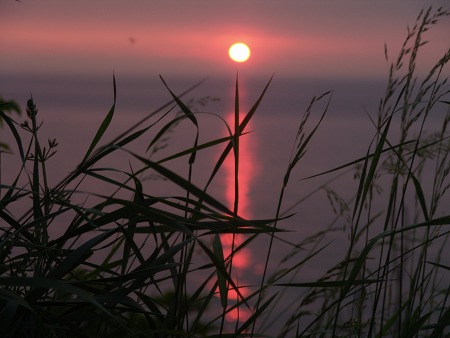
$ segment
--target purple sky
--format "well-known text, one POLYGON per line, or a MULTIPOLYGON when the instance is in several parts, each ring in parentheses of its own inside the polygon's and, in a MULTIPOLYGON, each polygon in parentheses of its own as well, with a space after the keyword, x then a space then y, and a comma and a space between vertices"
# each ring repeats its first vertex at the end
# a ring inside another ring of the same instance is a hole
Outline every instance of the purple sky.
MULTIPOLYGON (((395 57, 406 32, 407 25, 413 25, 421 8, 433 4, 436 8, 447 2, 414 0, 392 1, 277 1, 257 0, 235 1, 186 0, 144 1, 140 0, 131 2, 102 0, 90 1, 23 1, 3 0, 0 5, 2 16, 0 23, 0 43, 2 47, 0 73, 18 74, 22 72, 33 75, 82 74, 110 75, 113 70, 118 74, 154 76, 159 74, 208 76, 234 74, 236 70, 264 76, 274 73, 279 75, 315 77, 386 77, 387 69, 384 57, 384 42, 388 44, 390 56, 395 57), (227 51, 230 45, 238 41, 246 42, 253 51, 249 62, 236 64, 228 58, 227 51)), ((448 46, 450 20, 444 20, 427 35, 431 42, 424 57, 436 60, 448 46)))

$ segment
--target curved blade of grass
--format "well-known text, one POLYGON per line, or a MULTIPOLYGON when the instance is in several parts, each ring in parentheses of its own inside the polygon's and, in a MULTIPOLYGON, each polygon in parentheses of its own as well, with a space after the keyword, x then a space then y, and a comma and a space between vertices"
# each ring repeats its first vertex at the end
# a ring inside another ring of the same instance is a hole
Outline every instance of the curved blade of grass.
POLYGON ((445 328, 450 326, 450 307, 447 307, 447 308, 440 318, 436 324, 434 324, 434 329, 429 337, 432 338, 438 338, 443 337, 444 331, 445 328))
MULTIPOLYGON (((197 147, 199 137, 199 133, 198 122, 195 116, 192 112, 180 99, 180 98, 175 95, 170 89, 160 74, 160 79, 161 79, 165 86, 172 96, 175 101, 183 112, 192 122, 196 127, 196 137, 194 143, 194 148, 197 147)), ((190 157, 189 162, 189 164, 193 164, 195 161, 196 156, 196 152, 193 152, 190 157)))
POLYGON ((152 208, 148 206, 135 203, 125 200, 109 198, 109 204, 119 204, 125 206, 92 220, 88 220, 88 222, 73 229, 68 230, 64 235, 59 238, 52 241, 51 243, 64 242, 71 238, 81 235, 94 229, 98 229, 105 225, 116 222, 118 222, 123 219, 128 219, 137 213, 145 216, 154 221, 165 225, 167 230, 183 232, 191 236, 192 234, 190 230, 184 225, 184 218, 156 208, 152 208))
POLYGON ((124 174, 127 174, 121 170, 117 170, 113 168, 96 168, 94 169, 88 169, 84 171, 84 174, 95 178, 99 181, 102 181, 118 187, 119 188, 129 191, 133 192, 135 190, 127 185, 103 175, 98 174, 97 172, 107 171, 112 172, 116 172, 124 174))
MULTIPOLYGON (((276 283, 270 285, 272 286, 292 287, 305 288, 319 288, 324 287, 322 288, 333 287, 342 287, 349 282, 346 280, 338 280, 334 281, 326 281, 310 282, 294 283, 296 282, 288 283, 276 283)), ((365 279, 361 280, 352 280, 352 285, 362 285, 369 284, 378 283, 381 281, 377 279, 365 279)))
MULTIPOLYGON (((388 320, 385 320, 385 323, 378 334, 375 335, 375 338, 379 338, 386 337, 386 336, 393 325, 397 322, 398 322, 399 316, 405 309, 408 304, 407 302, 401 306, 388 320)), ((374 318, 371 319, 374 320, 374 318)))
MULTIPOLYGON (((125 289, 121 287, 119 292, 125 293, 123 292, 129 293, 133 292, 142 288, 142 284, 141 282, 147 279, 151 279, 154 274, 164 271, 169 270, 175 267, 179 266, 179 263, 173 263, 153 264, 152 259, 148 259, 133 271, 122 274, 116 275, 112 277, 105 277, 101 279, 101 284, 105 284, 110 283, 114 286, 120 285, 121 286, 131 281, 134 281, 133 287, 125 289)), ((85 280, 78 282, 74 282, 71 284, 83 286, 83 288, 87 289, 89 285, 94 285, 94 286, 99 284, 98 280, 85 280)), ((122 267, 122 259, 121 259, 110 265, 114 266, 122 267)), ((169 275, 165 279, 171 278, 169 275)), ((155 283, 153 280, 152 282, 154 285, 155 283)), ((90 264, 86 264, 87 267, 90 264)), ((111 273, 110 271, 107 272, 111 273)))
MULTIPOLYGON (((294 147, 291 153, 289 164, 284 177, 278 201, 275 218, 279 218, 281 211, 281 207, 284 196, 284 193, 288 183, 291 172, 302 157, 305 154, 307 145, 317 130, 328 110, 332 97, 332 91, 327 91, 317 98, 313 97, 306 111, 298 129, 295 140, 294 147), (309 134, 305 139, 304 127, 313 108, 315 103, 319 101, 330 94, 330 96, 318 122, 309 134), (294 149, 296 149, 295 155, 294 153, 294 149)), ((260 284, 260 289, 264 285, 272 250, 274 238, 274 231, 272 231, 265 259, 264 267, 260 284)), ((260 304, 262 294, 259 294, 256 306, 257 311, 258 311, 260 304)), ((277 222, 274 222, 273 230, 277 228, 277 222)), ((252 328, 252 333, 256 325, 256 318, 252 328)))
POLYGON ((47 278, 52 279, 60 279, 68 273, 84 262, 92 253, 91 249, 95 246, 102 242, 113 234, 118 231, 117 227, 116 229, 111 229, 89 240, 70 253, 67 257, 58 264, 53 270, 48 273, 47 278))
POLYGON ((26 238, 29 242, 33 242, 33 237, 31 233, 27 230, 23 228, 23 226, 12 217, 5 212, 1 209, 0 210, 0 218, 4 220, 7 224, 13 228, 26 238))
MULTIPOLYGON (((138 214, 137 213, 134 217, 129 218, 128 228, 123 227, 121 232, 125 235, 125 240, 123 250, 123 255, 122 274, 125 273, 128 261, 129 261, 131 249, 132 250, 141 264, 145 261, 139 250, 134 240, 134 236, 136 232, 136 228, 137 226, 135 218, 138 214)), ((140 204, 143 202, 143 188, 141 182, 133 175, 132 175, 135 185, 135 190, 133 199, 133 203, 140 204)))
POLYGON ((353 284, 353 281, 357 280, 357 276, 361 273, 361 269, 364 265, 369 253, 378 241, 382 238, 392 236, 399 233, 414 230, 423 227, 446 225, 450 225, 450 215, 431 220, 421 223, 390 230, 384 231, 371 239, 363 249, 360 254, 357 258, 347 280, 347 281, 341 291, 340 300, 344 299, 346 294, 348 293, 353 284))
POLYGON ((192 242, 195 238, 189 238, 177 244, 166 247, 164 252, 159 257, 149 257, 144 264, 142 264, 129 273, 133 275, 142 273, 142 276, 138 278, 129 286, 125 288, 125 293, 130 293, 136 290, 141 290, 144 282, 148 279, 151 279, 151 284, 158 288, 158 283, 154 281, 152 272, 164 271, 169 269, 171 274, 162 279, 161 282, 165 280, 176 280, 178 276, 175 267, 179 266, 180 263, 175 263, 175 256, 182 250, 192 242))
POLYGON ((93 157, 85 162, 82 162, 78 167, 81 173, 83 168, 87 168, 91 166, 98 161, 111 153, 119 149, 138 138, 153 126, 149 126, 138 131, 128 136, 124 139, 119 141, 119 142, 102 147, 99 150, 93 157))
POLYGON ((232 215, 232 212, 225 206, 220 202, 191 183, 187 180, 168 169, 154 162, 128 151, 131 155, 138 159, 149 167, 168 179, 170 181, 176 184, 186 191, 188 191, 195 196, 199 198, 203 201, 207 203, 221 211, 229 215, 232 215))
POLYGON ((216 234, 213 241, 213 251, 217 259, 217 263, 221 266, 216 269, 217 273, 218 283, 221 303, 223 308, 226 309, 227 305, 228 293, 227 285, 225 276, 222 274, 221 270, 225 270, 225 264, 224 260, 222 244, 221 245, 220 235, 216 234))
MULTIPOLYGON (((272 75, 263 90, 261 94, 257 100, 241 122, 239 126, 239 134, 241 135, 245 129, 245 128, 253 116, 262 100, 274 76, 272 75)), ((233 147, 233 143, 231 140, 226 147, 217 161, 215 166, 206 185, 204 189, 206 191, 215 176, 224 162, 229 153, 233 147)))
MULTIPOLYGON (((117 321, 117 318, 115 317, 88 292, 76 287, 65 281, 51 280, 51 279, 35 277, 0 277, 0 285, 7 287, 14 287, 26 286, 34 288, 32 289, 53 290, 57 290, 69 293, 70 294, 77 295, 83 301, 90 303, 100 310, 112 319, 117 321)), ((29 299, 26 295, 24 299, 29 299)))
POLYGON ((250 309, 250 307, 245 301, 246 298, 244 297, 235 283, 224 266, 220 264, 219 260, 216 256, 201 240, 197 240, 197 241, 214 265, 215 268, 220 271, 222 275, 226 280, 231 287, 235 290, 239 297, 245 302, 246 306, 250 309))
POLYGON ((151 297, 144 293, 140 292, 136 292, 136 294, 144 303, 150 310, 152 314, 157 316, 160 320, 163 319, 163 315, 157 304, 155 302, 153 297, 151 297))
POLYGON ((330 245, 332 243, 329 243, 324 245, 318 249, 309 254, 303 259, 289 268, 285 269, 282 270, 270 277, 268 281, 269 284, 274 285, 276 285, 272 283, 278 280, 279 280, 290 273, 291 272, 295 270, 310 260, 330 245))
POLYGON ((170 130, 172 126, 177 124, 180 121, 186 118, 186 115, 181 115, 183 116, 178 116, 169 121, 167 124, 160 128, 158 133, 156 135, 152 140, 146 149, 146 153, 155 143, 157 143, 160 138, 169 130, 170 130))
POLYGON ((82 164, 85 163, 100 140, 107 129, 113 117, 115 109, 116 101, 116 83, 114 73, 113 76, 113 88, 114 92, 113 103, 109 111, 99 128, 89 148, 82 161, 82 164))
POLYGON ((22 197, 28 193, 19 194, 15 194, 13 197, 14 190, 21 190, 23 189, 17 188, 17 182, 18 184, 20 178, 23 171, 24 166, 22 166, 22 167, 14 180, 11 184, 12 185, 6 185, 0 184, 1 188, 6 188, 8 189, 4 196, 1 198, 0 203, 0 210, 6 208, 6 206, 10 203, 20 199, 22 197))
MULTIPOLYGON (((4 288, 0 288, 0 299, 2 299, 6 302, 10 303, 14 303, 27 309, 30 311, 34 312, 34 310, 26 300, 19 296, 15 293, 9 290, 4 288)), ((7 314, 5 314, 6 313, 2 311, 2 315, 0 317, 0 324, 3 320, 3 316, 7 316, 7 314)), ((2 327, 6 327, 7 326, 5 325, 10 323, 5 323, 2 327)), ((6 306, 2 309, 4 310, 7 306, 6 306)))
MULTIPOLYGON (((328 91, 323 94, 317 98, 315 96, 312 100, 307 110, 306 116, 304 122, 303 120, 301 126, 305 123, 308 116, 314 104, 330 94, 330 96, 326 105, 319 120, 315 126, 305 139, 304 141, 299 143, 297 147, 297 150, 290 163, 286 172, 283 182, 284 187, 286 187, 288 183, 289 177, 293 169, 304 155, 306 151, 306 148, 309 142, 317 130, 326 114, 328 110, 332 97, 332 92, 328 91)), ((301 141, 304 135, 300 135, 302 136, 300 140, 301 141)), ((301 132, 302 127, 299 128, 301 132)))
POLYGON ((127 308, 125 309, 128 311, 135 311, 139 313, 141 313, 145 311, 145 309, 138 303, 135 300, 128 296, 122 294, 118 292, 113 292, 115 293, 107 293, 99 294, 95 296, 96 300, 101 303, 114 304, 120 304, 127 308))
POLYGON ((261 315, 265 310, 272 302, 275 298, 276 298, 277 294, 275 294, 269 298, 266 302, 259 306, 259 308, 241 325, 237 331, 237 334, 240 334, 250 327, 256 320, 256 319, 260 317, 261 315))
POLYGON ((138 131, 128 136, 124 139, 115 144, 112 143, 108 145, 99 148, 96 154, 93 155, 90 159, 86 159, 86 161, 79 164, 74 172, 70 173, 68 177, 67 177, 56 186, 55 190, 59 190, 62 187, 66 186, 77 177, 82 174, 90 167, 101 159, 126 145, 136 139, 142 135, 152 127, 150 126, 138 131))
MULTIPOLYGON (((375 176, 376 168, 377 168, 388 133, 392 119, 392 116, 390 116, 387 121, 386 125, 374 151, 374 155, 369 168, 368 169, 367 175, 364 179, 364 185, 361 185, 357 192, 357 196, 355 202, 355 208, 353 214, 354 218, 359 209, 359 215, 361 214, 366 197, 375 176)), ((368 162, 368 156, 367 159, 368 162)))
MULTIPOLYGON (((305 180, 318 177, 321 176, 338 171, 357 164, 367 159, 368 158, 372 158, 375 154, 374 152, 363 157, 361 157, 357 159, 347 163, 319 173, 299 179, 300 180, 305 180)), ((383 153, 391 151, 395 149, 412 143, 416 143, 416 140, 410 140, 394 146, 383 149, 381 153, 383 153)), ((441 141, 436 141, 438 142, 434 142, 431 144, 434 144, 441 141)), ((422 149, 424 148, 419 148, 422 149)))
POLYGON ((22 316, 23 319, 24 309, 28 310, 30 314, 36 315, 36 311, 22 298, 18 296, 14 293, 6 289, 0 288, 0 300, 2 300, 2 308, 0 318, 0 336, 5 337, 13 337, 17 331, 18 327, 22 324, 23 326, 23 321, 16 319, 22 316))
POLYGON ((195 116, 192 112, 171 90, 166 83, 162 76, 161 75, 159 76, 166 88, 170 93, 173 98, 183 112, 193 123, 197 128, 198 126, 198 122, 195 116))
MULTIPOLYGON (((211 300, 213 299, 217 286, 217 282, 212 282, 212 278, 214 277, 214 273, 212 273, 207 277, 206 277, 201 285, 197 289, 194 293, 192 297, 195 301, 198 298, 201 303, 198 308, 198 311, 196 315, 194 320, 192 321, 191 326, 194 330, 201 325, 205 327, 204 325, 200 324, 201 319, 205 316, 205 314, 208 310, 211 304, 211 300), (207 295, 199 299, 204 291, 209 289, 207 295), (208 287, 211 280, 213 285, 208 287)), ((210 325, 206 324, 206 327, 210 325)))
POLYGON ((25 163, 25 157, 21 140, 20 136, 15 127, 12 119, 6 114, 2 111, 0 109, 0 120, 4 120, 10 129, 13 135, 17 145, 22 163, 25 163))
POLYGON ((427 222, 429 219, 429 215, 427 210, 427 206, 425 200, 424 194, 420 183, 419 181, 413 173, 411 173, 411 177, 413 181, 415 189, 416 189, 416 195, 419 201, 420 206, 421 206, 424 217, 424 218, 427 222))
POLYGON ((442 264, 434 262, 428 261, 427 262, 427 263, 437 267, 440 268, 450 271, 450 266, 449 266, 442 264))
MULTIPOLYGON (((145 122, 156 115, 157 114, 171 106, 174 102, 174 100, 172 100, 164 104, 142 119, 135 124, 127 130, 122 133, 114 139, 111 143, 111 144, 115 143, 137 128, 139 127, 145 122)), ((196 83, 180 94, 179 93, 178 97, 182 97, 196 88, 206 81, 206 79, 202 79, 196 83)), ((170 111, 175 107, 173 107, 169 109, 169 113, 170 111)))
MULTIPOLYGON (((226 137, 215 139, 215 140, 204 143, 177 153, 157 161, 160 164, 192 153, 204 149, 232 140, 234 136, 226 136, 226 137)), ((243 133, 243 135, 247 134, 248 133, 243 133)))

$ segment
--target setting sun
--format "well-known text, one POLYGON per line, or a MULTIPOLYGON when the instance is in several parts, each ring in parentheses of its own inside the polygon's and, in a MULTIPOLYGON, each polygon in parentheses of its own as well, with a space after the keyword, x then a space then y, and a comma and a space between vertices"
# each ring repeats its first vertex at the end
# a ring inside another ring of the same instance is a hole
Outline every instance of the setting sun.
POLYGON ((234 43, 229 49, 229 55, 232 60, 236 62, 243 62, 247 61, 250 56, 250 49, 246 44, 242 43, 234 43))

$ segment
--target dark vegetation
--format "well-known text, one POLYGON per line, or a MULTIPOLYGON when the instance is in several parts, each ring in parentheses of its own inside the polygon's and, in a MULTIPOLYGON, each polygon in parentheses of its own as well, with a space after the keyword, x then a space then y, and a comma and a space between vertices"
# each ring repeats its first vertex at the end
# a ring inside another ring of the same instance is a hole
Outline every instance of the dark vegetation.
POLYGON ((202 144, 198 141, 198 115, 167 87, 173 97, 172 103, 156 111, 112 141, 102 145, 103 136, 115 114, 116 96, 115 78, 113 104, 79 164, 63 181, 49 186, 46 166, 58 147, 56 140, 42 141, 38 110, 33 97, 26 104, 27 120, 19 125, 10 112, 20 112, 16 104, 0 102, 3 129, 10 132, 15 142, 10 145, 18 165, 17 176, 12 182, 0 182, 0 328, 2 337, 95 337, 260 336, 275 329, 280 337, 441 337, 450 333, 450 264, 447 253, 450 219, 447 194, 450 183, 449 133, 450 101, 447 79, 450 50, 423 76, 416 75, 418 52, 425 48, 424 32, 449 12, 430 9, 420 14, 414 27, 410 28, 399 56, 391 62, 386 58, 390 68, 385 94, 380 103, 377 116, 372 119, 374 135, 365 155, 354 161, 316 175, 329 175, 350 169, 360 182, 352 200, 344 200, 329 190, 328 196, 346 227, 348 246, 338 264, 316 280, 301 283, 296 276, 306 262, 318 256, 326 256, 328 247, 320 243, 327 229, 286 249, 288 266, 269 272, 268 263, 272 256, 271 249, 288 218, 280 217, 286 188, 331 102, 331 92, 313 98, 301 122, 281 190, 277 212, 271 220, 243 219, 238 212, 238 197, 231 211, 207 190, 228 155, 234 159, 237 197, 239 189, 239 141, 269 86, 269 82, 243 120, 239 122, 239 91, 237 80, 235 99, 236 123, 228 128, 230 135, 202 144), (270 237, 265 270, 259 285, 244 294, 232 271, 233 256, 261 236, 270 237), (159 160, 153 160, 149 155, 179 120, 187 119, 197 133, 192 146, 159 160), (206 186, 198 187, 191 180, 197 158, 208 147, 220 154, 206 186), (245 234, 246 241, 233 247, 230 256, 223 255, 221 234, 245 234), (116 156, 138 163, 126 171, 103 166, 101 160, 116 156), (151 184, 176 185, 182 193, 169 196, 154 196, 151 184), (250 310, 252 316, 230 324, 225 319, 227 313, 238 309, 250 310), (425 134, 426 121, 434 114, 440 114, 441 129, 425 134), (183 177, 166 166, 172 161, 182 159, 189 173, 183 177), (95 187, 96 183, 110 187, 113 193, 86 193, 86 186, 95 187), (148 153, 136 154, 128 146, 137 142, 148 142, 148 153), (295 301, 280 305, 283 293, 297 289, 295 301), (165 180, 143 181, 142 176, 156 174, 165 180), (318 123, 311 126, 310 114, 318 114, 318 123), (171 106, 177 106, 182 114, 173 115, 171 106), (235 300, 228 296, 232 289, 238 295, 235 300))

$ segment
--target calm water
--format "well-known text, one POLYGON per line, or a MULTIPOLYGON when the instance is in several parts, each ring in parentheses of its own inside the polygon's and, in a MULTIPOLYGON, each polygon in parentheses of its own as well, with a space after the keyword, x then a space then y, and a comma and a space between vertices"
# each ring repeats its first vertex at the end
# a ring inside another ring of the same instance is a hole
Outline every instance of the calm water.
MULTIPOLYGON (((364 155, 374 131, 367 114, 375 116, 379 98, 383 95, 384 81, 346 81, 279 78, 275 76, 260 106, 246 130, 251 132, 242 138, 241 167, 241 211, 250 217, 263 218, 274 217, 280 188, 300 121, 312 97, 330 90, 334 91, 328 114, 308 148, 308 152, 291 176, 290 187, 286 193, 286 209, 321 185, 322 178, 299 182, 300 179, 348 162, 364 155)), ((6 98, 14 98, 24 107, 31 92, 39 110, 38 118, 44 121, 41 131, 42 139, 56 138, 59 143, 57 155, 49 162, 49 172, 52 181, 57 182, 79 163, 113 101, 112 76, 103 78, 57 77, 44 79, 37 77, 32 79, 12 77, 0 83, 0 91, 6 98)), ((117 104, 115 116, 108 132, 105 136, 105 143, 171 99, 159 78, 125 79, 116 74, 117 90, 117 104)), ((201 112, 214 113, 230 122, 234 106, 234 93, 235 77, 223 79, 209 79, 186 97, 185 101, 202 99, 207 96, 221 101, 210 101, 204 106, 194 102, 194 108, 201 112)), ((292 210, 297 214, 288 224, 304 234, 309 232, 311 222, 320 222, 324 213, 323 208, 328 208, 324 200, 317 202, 313 197, 304 207, 300 206, 292 210)), ((187 144, 193 144, 196 130, 187 122, 181 122, 171 135, 164 152, 156 154, 155 158, 181 150, 187 144)), ((241 112, 245 113, 258 98, 269 78, 247 79, 241 74, 240 83, 241 112)), ((226 128, 220 119, 210 114, 202 114, 198 116, 200 126, 200 142, 226 135, 226 128)), ((197 186, 203 186, 218 156, 216 152, 207 152, 198 157, 198 163, 194 170, 194 177, 197 186)), ((227 190, 230 185, 227 173, 221 173, 212 189, 217 198, 230 203, 227 190)), ((168 84, 175 93, 180 93, 197 81, 197 79, 167 79, 168 84)), ((5 154, 3 162, 3 178, 6 182, 15 169, 8 172, 11 156, 5 154)), ((319 105, 310 118, 306 131, 311 130, 321 113, 323 105, 319 105)), ((143 153, 147 145, 144 141, 132 148, 143 153)), ((128 170, 128 163, 117 163, 113 161, 111 165, 128 170)), ((187 171, 185 167, 176 169, 182 174, 187 171)))
MULTIPOLYGON (((279 236, 293 243, 301 242, 304 238, 328 227, 336 217, 324 191, 313 193, 319 186, 333 176, 329 176, 303 181, 299 179, 330 169, 365 155, 369 142, 376 132, 367 115, 376 116, 379 100, 383 95, 384 81, 373 80, 361 81, 293 79, 275 77, 266 95, 247 130, 252 132, 241 139, 240 213, 245 217, 262 218, 274 217, 283 178, 299 123, 312 97, 329 90, 334 92, 328 113, 309 147, 306 155, 292 174, 283 209, 296 214, 288 220, 280 223, 279 227, 293 231, 279 236), (312 192, 311 197, 297 204, 312 192)), ((42 139, 56 138, 59 143, 58 152, 49 162, 49 176, 54 185, 79 163, 113 100, 112 78, 108 77, 94 79, 77 77, 31 78, 6 78, 0 80, 0 92, 5 98, 17 100, 23 108, 31 92, 39 109, 38 118, 44 121, 41 131, 42 139)), ((158 78, 128 79, 117 76, 117 103, 116 114, 105 140, 109 140, 169 100, 170 96, 158 78)), ((231 123, 234 104, 234 77, 224 79, 209 79, 201 86, 186 96, 186 101, 194 99, 194 110, 206 113, 198 115, 200 126, 200 143, 227 134, 222 121, 209 113, 214 113, 231 123), (221 101, 209 100, 204 107, 198 101, 207 96, 221 101)), ((236 270, 241 284, 255 283, 262 270, 269 239, 263 239, 240 254, 235 261, 236 270)), ((347 245, 347 234, 334 233, 327 238, 332 244, 317 261, 305 267, 298 281, 307 281, 322 274, 334 264, 347 245)), ((187 122, 181 122, 171 134, 165 149, 154 155, 155 159, 182 149, 194 141, 195 129, 187 122)), ((227 163, 211 188, 211 193, 232 208, 233 198, 233 171, 231 163, 227 163)), ((241 110, 245 113, 257 99, 269 78, 247 79, 242 75, 240 80, 241 110)), ((199 155, 194 171, 194 183, 203 187, 219 153, 208 151, 199 155)), ((351 172, 328 186, 346 199, 352 199, 358 186, 351 172)), ((18 165, 12 155, 3 155, 2 182, 10 181, 18 165)), ((169 86, 177 95, 198 79, 167 79, 169 86)), ((291 250, 285 244, 276 241, 271 267, 280 266, 278 261, 291 250)), ((156 181, 149 181, 152 193, 169 194, 170 190, 156 181)), ((105 161, 104 165, 129 170, 128 162, 116 159, 105 161)), ((318 108, 308 120, 307 131, 311 130, 322 112, 318 108)), ((182 174, 187 173, 187 158, 185 163, 178 162, 170 167, 182 174)), ((132 146, 133 150, 143 152, 151 139, 132 146)), ((1 140, 12 140, 2 129, 1 140)), ((229 238, 223 237, 225 250, 229 249, 229 238)), ((238 242, 244 239, 238 236, 238 242)))

